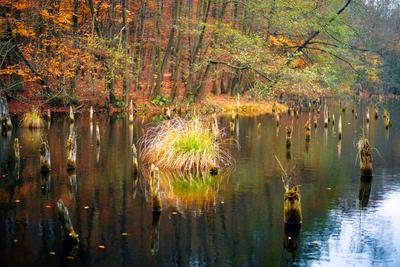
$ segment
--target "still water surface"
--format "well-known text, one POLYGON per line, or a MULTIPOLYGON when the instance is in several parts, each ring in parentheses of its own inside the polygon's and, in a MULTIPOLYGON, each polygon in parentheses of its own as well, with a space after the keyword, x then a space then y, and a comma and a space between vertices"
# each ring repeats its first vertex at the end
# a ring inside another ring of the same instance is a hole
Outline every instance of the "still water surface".
MULTIPOLYGON (((236 163, 233 171, 203 193, 193 197, 163 188, 164 207, 159 222, 152 217, 151 207, 145 193, 146 183, 143 178, 134 178, 131 170, 130 147, 143 133, 143 124, 139 119, 132 128, 124 119, 100 118, 101 140, 100 148, 96 148, 94 131, 90 129, 88 117, 80 116, 76 123, 78 138, 77 168, 75 173, 67 173, 65 145, 69 127, 63 116, 53 117, 50 129, 44 131, 49 140, 53 170, 49 176, 40 175, 39 166, 39 147, 42 132, 16 128, 10 136, 0 138, 0 266, 52 266, 56 265, 77 266, 400 266, 400 166, 399 103, 384 103, 391 113, 393 126, 388 132, 384 129, 382 115, 375 122, 371 109, 371 120, 366 134, 378 152, 374 152, 374 175, 371 181, 360 180, 355 143, 361 135, 366 103, 354 105, 359 115, 357 121, 351 112, 350 103, 345 113, 336 105, 331 105, 329 110, 335 114, 336 125, 324 130, 322 115, 317 129, 312 129, 312 140, 307 146, 304 135, 304 124, 308 118, 308 113, 301 114, 299 119, 294 119, 293 144, 288 155, 285 143, 285 127, 292 119, 284 114, 280 128, 276 129, 273 116, 240 117, 236 135, 239 146, 232 142, 230 149, 236 163), (303 223, 298 235, 285 231, 283 223, 283 190, 279 167, 275 160, 275 154, 287 169, 294 167, 295 182, 301 185, 303 223), (81 239, 79 250, 70 252, 63 250, 55 203, 61 198, 70 211, 73 224, 81 239), (16 181, 15 176, 12 143, 13 137, 19 137, 21 146, 21 164, 20 179, 16 181), (339 114, 343 120, 343 140, 338 143, 337 126, 339 114), (261 121, 261 130, 256 129, 261 121)), ((227 127, 229 118, 220 118, 220 123, 227 127)))

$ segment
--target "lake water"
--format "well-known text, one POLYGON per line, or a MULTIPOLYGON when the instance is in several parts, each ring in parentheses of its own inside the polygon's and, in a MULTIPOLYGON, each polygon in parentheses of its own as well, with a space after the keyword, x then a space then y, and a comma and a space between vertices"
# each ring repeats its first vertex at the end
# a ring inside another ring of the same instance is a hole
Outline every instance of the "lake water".
MULTIPOLYGON (((51 127, 41 132, 17 128, 10 135, 0 137, 0 266, 52 266, 56 265, 79 266, 400 266, 400 152, 399 117, 400 107, 397 102, 383 104, 391 113, 393 127, 386 131, 383 126, 382 109, 376 122, 371 108, 371 121, 366 133, 374 149, 374 174, 371 181, 360 179, 355 143, 362 134, 363 116, 367 103, 354 104, 359 119, 354 119, 349 102, 345 114, 337 105, 330 105, 330 111, 335 114, 336 124, 324 130, 322 112, 317 129, 313 128, 310 144, 305 143, 304 125, 309 115, 305 113, 294 119, 293 143, 289 155, 285 145, 285 127, 293 119, 285 114, 277 131, 273 116, 240 117, 235 134, 237 141, 229 145, 236 166, 229 175, 207 189, 204 194, 172 192, 162 185, 163 210, 158 220, 152 216, 151 205, 145 192, 146 182, 144 178, 136 178, 132 175, 130 145, 143 134, 143 123, 139 118, 131 128, 126 119, 100 118, 101 146, 96 147, 95 128, 91 131, 87 117, 79 116, 76 123, 78 138, 77 168, 75 173, 67 173, 65 145, 69 127, 63 116, 54 116, 51 127), (303 222, 299 230, 285 229, 283 222, 283 185, 280 177, 281 171, 275 159, 275 154, 287 169, 294 167, 295 182, 301 186, 303 222), (71 251, 63 249, 55 202, 61 198, 68 208, 75 228, 80 238, 79 248, 71 251), (51 154, 52 170, 49 176, 41 175, 39 165, 39 148, 42 132, 48 136, 51 154), (12 142, 14 137, 20 137, 21 161, 20 180, 15 179, 12 142), (343 120, 343 140, 338 142, 337 125, 340 114, 343 120), (262 127, 257 130, 259 121, 262 127)), ((229 118, 220 118, 221 125, 228 126, 229 118)))

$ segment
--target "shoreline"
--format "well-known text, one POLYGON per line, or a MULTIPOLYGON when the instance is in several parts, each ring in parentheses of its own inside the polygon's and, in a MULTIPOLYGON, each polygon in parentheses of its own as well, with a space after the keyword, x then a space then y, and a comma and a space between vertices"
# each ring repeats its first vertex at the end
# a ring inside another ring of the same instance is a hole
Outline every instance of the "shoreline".
MULTIPOLYGON (((219 115, 230 115, 237 110, 237 98, 235 97, 226 95, 220 96, 207 95, 199 102, 188 105, 186 102, 180 105, 184 108, 192 108, 197 110, 202 114, 210 114, 215 113, 219 115)), ((268 100, 258 101, 254 100, 250 100, 242 96, 240 99, 240 108, 239 112, 241 116, 253 116, 273 114, 272 110, 274 105, 277 113, 287 112, 288 106, 279 102, 277 99, 272 98, 268 100)), ((8 103, 9 111, 12 116, 19 117, 33 108, 36 107, 42 115, 46 114, 48 109, 53 113, 69 113, 69 105, 63 106, 54 106, 52 107, 48 104, 42 104, 38 101, 35 103, 24 103, 18 100, 13 100, 8 103)), ((146 99, 138 99, 133 101, 134 105, 135 114, 148 115, 153 115, 162 114, 167 107, 173 108, 177 106, 177 104, 163 105, 157 105, 146 99)), ((88 101, 80 101, 77 105, 73 105, 75 113, 88 113, 92 105, 96 113, 107 113, 111 115, 115 113, 127 113, 127 108, 123 107, 107 106, 97 103, 93 105, 88 101)))

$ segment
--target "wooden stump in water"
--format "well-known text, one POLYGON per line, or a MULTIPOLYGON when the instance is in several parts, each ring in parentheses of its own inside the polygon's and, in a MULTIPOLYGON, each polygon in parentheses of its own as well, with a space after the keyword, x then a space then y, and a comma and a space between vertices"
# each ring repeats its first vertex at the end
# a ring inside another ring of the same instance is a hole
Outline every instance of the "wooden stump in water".
POLYGON ((307 121, 304 127, 305 129, 305 138, 306 142, 309 142, 311 139, 311 122, 309 121, 307 121))
POLYGON ((369 123, 370 121, 370 115, 369 108, 367 108, 366 115, 366 122, 369 123))
POLYGON ((318 126, 318 121, 316 116, 314 116, 314 128, 317 128, 318 126))
POLYGON ((340 141, 342 138, 342 119, 340 114, 338 125, 338 137, 340 141))
POLYGON ((160 194, 159 174, 159 170, 158 167, 157 167, 152 164, 150 174, 150 185, 152 200, 152 207, 153 213, 161 213, 162 207, 161 199, 160 194))
POLYGON ((284 200, 284 222, 287 224, 301 224, 302 222, 301 201, 300 191, 297 185, 293 187, 285 189, 284 200))
POLYGON ((133 102, 134 101, 130 100, 128 111, 129 115, 128 116, 128 120, 130 124, 133 124, 134 120, 133 113, 134 113, 133 106, 133 102))
POLYGON ((135 177, 138 173, 138 161, 137 150, 135 144, 133 144, 131 149, 132 153, 132 171, 135 177))
POLYGON ((280 125, 280 116, 277 112, 275 115, 276 127, 279 127, 280 125))
POLYGON ((69 115, 68 119, 69 123, 74 123, 75 120, 74 113, 71 105, 70 108, 69 115))
POLYGON ((89 120, 91 124, 93 121, 93 116, 94 110, 93 112, 93 108, 91 105, 89 113, 89 120))
POLYGON ((72 127, 70 130, 69 136, 67 140, 66 148, 67 156, 67 169, 70 170, 75 169, 76 167, 76 160, 77 148, 76 133, 74 128, 72 127))
POLYGON ((261 122, 258 122, 257 127, 257 133, 260 133, 261 131, 261 122))
POLYGON ((392 125, 390 118, 390 114, 388 111, 384 119, 385 129, 388 130, 392 125))
POLYGON ((12 125, 11 118, 9 112, 8 105, 6 99, 2 97, 0 97, 0 121, 2 129, 2 132, 5 133, 10 130, 11 130, 13 126, 12 125))
POLYGON ((360 162, 360 167, 361 175, 364 176, 372 176, 373 167, 372 166, 372 149, 369 143, 368 139, 367 139, 363 137, 358 141, 357 145, 358 151, 358 155, 360 162))
POLYGON ((58 216, 61 227, 63 233, 63 237, 64 241, 70 244, 78 244, 79 242, 79 236, 75 231, 72 225, 70 216, 67 208, 64 204, 62 200, 60 198, 57 203, 58 212, 58 216))
POLYGON ((99 146, 100 146, 100 133, 99 126, 100 125, 96 124, 96 145, 99 146))
POLYGON ((291 126, 287 126, 286 129, 286 147, 289 148, 290 148, 291 144, 291 142, 293 127, 291 126))
POLYGON ((50 172, 51 168, 51 162, 50 155, 49 146, 47 141, 42 141, 40 148, 40 158, 41 172, 43 173, 50 172))

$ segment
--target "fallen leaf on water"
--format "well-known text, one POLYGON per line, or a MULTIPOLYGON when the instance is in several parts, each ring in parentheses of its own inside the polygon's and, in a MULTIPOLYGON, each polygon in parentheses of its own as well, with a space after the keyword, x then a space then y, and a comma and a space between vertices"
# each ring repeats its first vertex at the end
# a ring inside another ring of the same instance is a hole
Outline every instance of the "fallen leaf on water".
POLYGON ((57 254, 53 251, 50 251, 49 253, 50 255, 54 255, 57 254))
POLYGON ((314 241, 311 242, 311 243, 316 245, 320 245, 320 241, 316 240, 314 241))
POLYGON ((16 203, 20 203, 22 201, 18 199, 15 200, 16 203))
POLYGON ((52 206, 50 205, 45 205, 45 208, 50 209, 48 208, 52 208, 52 206))
POLYGON ((106 247, 105 245, 99 245, 98 248, 103 249, 107 248, 106 247))
POLYGON ((66 259, 71 260, 75 259, 75 257, 71 256, 67 256, 66 259))
POLYGON ((16 243, 19 241, 16 239, 14 239, 13 242, 16 243))
POLYGON ((127 236, 129 234, 126 232, 121 233, 122 236, 127 236))
POLYGON ((173 215, 177 215, 178 213, 175 211, 172 212, 173 215))
POLYGON ((85 209, 89 209, 89 206, 84 206, 85 209))
POLYGON ((330 186, 329 188, 328 186, 327 190, 331 190, 330 186))

